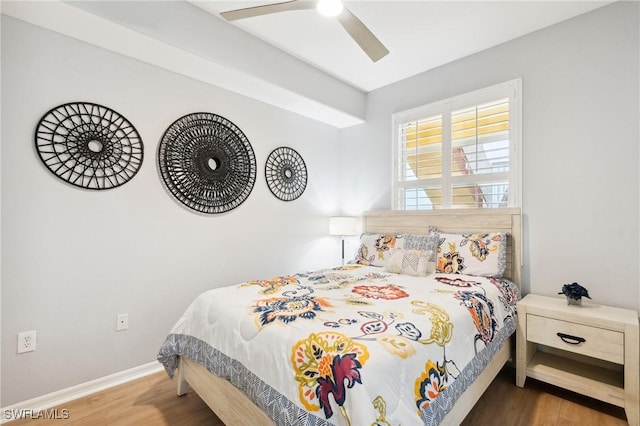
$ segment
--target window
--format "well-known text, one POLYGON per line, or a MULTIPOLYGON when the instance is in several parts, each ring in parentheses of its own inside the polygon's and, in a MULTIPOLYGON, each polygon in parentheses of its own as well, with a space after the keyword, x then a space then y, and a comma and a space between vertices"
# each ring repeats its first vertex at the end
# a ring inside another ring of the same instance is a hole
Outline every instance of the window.
POLYGON ((393 115, 394 143, 393 208, 403 210, 418 210, 444 208, 486 208, 515 207, 520 205, 520 142, 521 78, 393 115))

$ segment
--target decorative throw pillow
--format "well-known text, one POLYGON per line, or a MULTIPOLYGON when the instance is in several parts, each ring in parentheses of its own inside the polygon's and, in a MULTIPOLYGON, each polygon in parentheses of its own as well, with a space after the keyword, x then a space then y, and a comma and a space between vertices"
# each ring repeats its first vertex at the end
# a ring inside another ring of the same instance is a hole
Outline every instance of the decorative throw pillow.
POLYGON ((436 271, 442 273, 463 274, 498 278, 502 276, 506 268, 507 257, 506 253, 507 241, 507 234, 503 232, 480 232, 455 234, 438 232, 439 241, 437 251, 437 260, 436 271))
POLYGON ((391 249, 403 247, 403 239, 402 235, 390 234, 362 234, 360 241, 360 246, 356 254, 355 263, 373 266, 385 266, 386 260, 388 257, 391 249))
POLYGON ((398 249, 393 249, 388 257, 385 268, 386 271, 394 273, 399 273, 414 276, 426 276, 428 273, 428 264, 431 251, 398 249))
POLYGON ((403 240, 404 238, 403 247, 404 249, 430 251, 431 253, 429 261, 435 263, 436 261, 436 254, 439 241, 439 238, 437 230, 434 232, 430 232, 427 234, 403 234, 403 240))

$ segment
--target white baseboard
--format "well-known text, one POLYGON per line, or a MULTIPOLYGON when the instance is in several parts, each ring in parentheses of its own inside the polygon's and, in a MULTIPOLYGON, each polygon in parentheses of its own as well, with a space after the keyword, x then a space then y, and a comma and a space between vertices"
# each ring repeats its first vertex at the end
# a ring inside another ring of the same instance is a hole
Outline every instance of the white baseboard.
MULTIPOLYGON (((164 367, 156 361, 155 361, 94 380, 70 387, 35 398, 6 407, 2 407, 0 425, 27 416, 34 416, 43 411, 103 390, 140 378, 162 371, 164 367)), ((44 413, 48 415, 64 415, 64 413, 44 413)))

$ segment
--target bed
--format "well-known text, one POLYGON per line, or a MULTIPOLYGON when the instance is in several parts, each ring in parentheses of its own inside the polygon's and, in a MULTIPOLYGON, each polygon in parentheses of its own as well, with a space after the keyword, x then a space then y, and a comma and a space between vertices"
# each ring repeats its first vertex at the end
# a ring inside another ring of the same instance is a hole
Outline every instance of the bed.
POLYGON ((321 425, 460 424, 510 357, 521 278, 521 218, 519 209, 468 209, 412 212, 374 211, 363 213, 363 234, 355 263, 213 289, 198 296, 174 326, 157 356, 171 378, 177 376, 179 396, 193 389, 226 425, 321 425))

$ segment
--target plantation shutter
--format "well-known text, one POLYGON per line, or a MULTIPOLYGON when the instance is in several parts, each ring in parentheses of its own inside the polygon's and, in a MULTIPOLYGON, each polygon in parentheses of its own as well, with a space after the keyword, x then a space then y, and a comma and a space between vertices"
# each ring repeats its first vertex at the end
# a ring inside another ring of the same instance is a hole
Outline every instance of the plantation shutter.
POLYGON ((411 210, 446 208, 494 208, 515 206, 519 187, 519 110, 519 79, 504 84, 425 106, 419 109, 394 115, 395 141, 394 169, 396 173, 394 181, 394 205, 396 209, 411 210))

